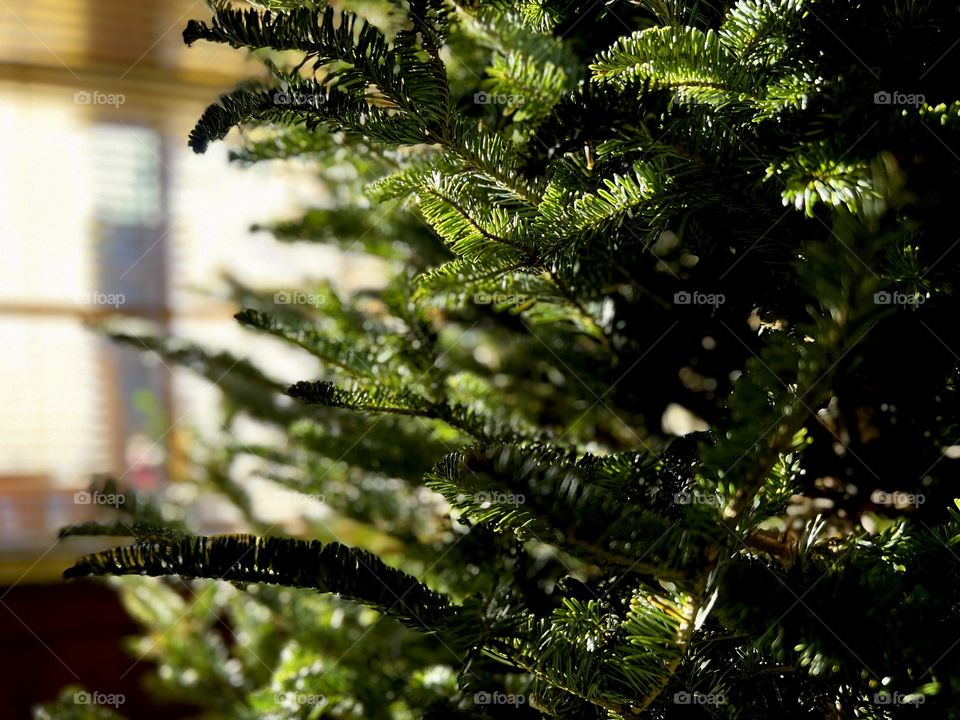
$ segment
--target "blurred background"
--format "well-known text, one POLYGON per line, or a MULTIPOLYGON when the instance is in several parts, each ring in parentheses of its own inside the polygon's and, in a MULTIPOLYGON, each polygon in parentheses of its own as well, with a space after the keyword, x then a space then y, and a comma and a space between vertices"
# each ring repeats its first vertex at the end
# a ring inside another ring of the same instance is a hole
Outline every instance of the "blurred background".
MULTIPOLYGON (((60 584, 60 574, 84 548, 55 540, 59 527, 98 517, 101 499, 85 492, 92 478, 110 475, 132 490, 161 490, 175 484, 197 437, 220 432, 217 387, 153 356, 116 345, 94 329, 101 323, 194 339, 273 368, 281 379, 301 376, 289 353, 238 327, 231 317, 237 309, 216 292, 228 275, 254 288, 299 288, 304 281, 329 277, 345 287, 365 282, 372 269, 332 249, 279 244, 266 235, 249 232, 254 222, 285 217, 304 205, 322 203, 321 190, 306 168, 279 162, 246 167, 228 164, 229 144, 217 144, 204 156, 193 155, 185 140, 206 105, 261 66, 241 52, 214 45, 183 46, 181 31, 189 19, 211 16, 201 0, 0 0, 0 232, 4 250, 0 267, 0 512, 0 717, 26 717, 31 703, 52 698, 63 685, 77 681, 96 688, 101 675, 128 696, 124 711, 135 717, 169 717, 169 709, 149 708, 138 692, 139 667, 120 647, 120 639, 134 630, 111 591, 95 583, 60 584)), ((218 531, 237 529, 237 518, 216 502, 198 497, 191 508, 198 526, 218 531)), ((271 517, 282 521, 282 506, 271 517)))

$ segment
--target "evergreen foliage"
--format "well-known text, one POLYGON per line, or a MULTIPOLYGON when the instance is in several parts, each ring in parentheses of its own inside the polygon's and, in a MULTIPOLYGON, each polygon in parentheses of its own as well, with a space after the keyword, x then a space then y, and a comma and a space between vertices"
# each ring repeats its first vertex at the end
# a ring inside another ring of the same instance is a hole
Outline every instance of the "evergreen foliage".
MULTIPOLYGON (((242 125, 249 136, 232 158, 244 164, 296 157, 313 163, 322 179, 333 166, 351 166, 353 180, 329 180, 334 203, 262 228, 283 241, 328 243, 383 259, 392 277, 383 286, 352 294, 318 284, 315 307, 273 302, 272 294, 234 285, 240 323, 316 358, 320 377, 275 379, 267 368, 161 337, 126 338, 221 384, 230 410, 223 446, 199 467, 196 482, 231 499, 261 536, 193 536, 187 523, 142 503, 117 524, 66 529, 65 534, 130 535, 134 544, 81 558, 66 575, 177 575, 232 583, 116 580, 127 605, 156 642, 136 645, 159 664, 157 692, 201 706, 209 718, 867 718, 960 718, 960 515, 955 508, 960 423, 955 198, 960 188, 960 107, 955 80, 960 5, 920 0, 691 0, 325 3, 269 0, 245 10, 214 1, 212 22, 190 21, 183 38, 257 50, 266 70, 207 109, 189 138, 198 153, 242 125), (257 516, 235 465, 256 458, 259 476, 283 491, 317 496, 353 530, 348 548, 326 522, 307 520, 310 538, 285 537, 257 516), (280 431, 277 443, 249 448, 228 432, 237 418, 254 418, 280 431), (660 420, 675 403, 695 413, 709 429, 671 440, 660 420), (225 641, 213 617, 231 629, 225 641)), ((78 717, 76 707, 53 704, 38 717, 78 717)))

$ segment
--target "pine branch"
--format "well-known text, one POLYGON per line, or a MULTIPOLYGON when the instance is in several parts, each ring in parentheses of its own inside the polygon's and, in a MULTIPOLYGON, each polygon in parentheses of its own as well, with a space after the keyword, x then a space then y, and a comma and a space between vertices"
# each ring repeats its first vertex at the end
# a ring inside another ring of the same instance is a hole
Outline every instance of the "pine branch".
POLYGON ((342 388, 328 381, 320 381, 312 382, 302 381, 288 387, 287 394, 306 403, 316 404, 368 413, 383 413, 427 417, 437 417, 436 411, 430 401, 409 391, 393 392, 381 387, 367 389, 356 385, 351 388, 342 388))
POLYGON ((393 114, 390 109, 376 106, 365 99, 343 91, 338 86, 328 87, 313 81, 298 81, 293 85, 288 78, 286 88, 267 90, 242 87, 222 96, 218 103, 207 108, 190 134, 189 145, 198 153, 205 152, 210 142, 223 139, 234 126, 253 122, 303 125, 311 132, 324 124, 331 130, 343 130, 366 136, 388 145, 415 144, 428 141, 429 137, 417 119, 393 114))
MULTIPOLYGON (((203 153, 211 140, 221 140, 234 125, 256 121, 307 126, 308 131, 324 124, 335 130, 347 130, 391 145, 427 142, 443 134, 451 113, 445 69, 437 57, 422 61, 413 34, 400 32, 393 47, 389 46, 383 33, 350 13, 336 13, 329 7, 321 17, 308 7, 282 13, 235 10, 225 5, 218 6, 212 27, 192 20, 183 33, 188 44, 200 39, 231 44, 236 47, 271 47, 278 50, 297 50, 305 53, 304 62, 313 61, 314 73, 331 63, 322 84, 301 78, 297 72, 280 76, 285 86, 279 91, 252 91, 243 87, 221 98, 219 104, 209 107, 191 135, 190 146, 203 153)), ((427 17, 435 15, 435 3, 418 3, 421 31, 427 31, 427 17)), ((440 36, 435 32, 425 39, 433 49, 440 36)))
POLYGON ((480 523, 488 523, 499 532, 511 532, 522 540, 533 539, 556 544, 588 562, 606 563, 661 577, 680 577, 685 551, 679 539, 684 530, 668 516, 675 510, 673 481, 658 474, 654 466, 633 456, 599 459, 588 454, 576 462, 568 452, 548 446, 521 448, 497 443, 447 455, 427 476, 427 485, 441 494, 455 507, 480 523))
POLYGON ((711 30, 704 32, 692 27, 671 27, 640 30, 620 41, 599 56, 591 67, 597 80, 601 82, 614 82, 623 87, 632 82, 649 82, 652 86, 678 90, 689 97, 706 101, 727 102, 748 89, 748 85, 742 82, 731 81, 731 70, 735 65, 735 60, 721 42, 721 38, 711 30))
POLYGON ((369 363, 363 360, 362 355, 367 348, 360 348, 335 339, 304 322, 295 325, 263 312, 248 308, 238 313, 233 317, 242 325, 259 329, 304 348, 323 362, 339 369, 351 376, 371 381, 376 379, 369 363))
POLYGON ((528 439, 522 431, 485 413, 480 413, 447 400, 435 402, 410 391, 395 392, 382 387, 364 388, 357 385, 351 388, 342 388, 327 381, 307 382, 297 382, 287 390, 289 395, 309 404, 315 404, 367 413, 418 417, 427 419, 440 420, 480 441, 518 441, 528 439))
MULTIPOLYGON (((328 7, 322 16, 307 7, 281 13, 235 10, 225 4, 216 8, 213 26, 191 20, 184 32, 184 40, 189 45, 198 40, 226 43, 236 47, 270 47, 277 50, 296 50, 305 53, 305 62, 313 60, 314 69, 339 61, 347 66, 336 68, 330 77, 335 78, 343 88, 350 90, 372 84, 387 96, 394 106, 436 122, 444 119, 446 84, 442 66, 435 57, 430 63, 416 59, 415 34, 401 33, 391 49, 382 31, 347 12, 337 12, 328 7), (394 66, 400 66, 401 73, 394 73, 394 66), (427 104, 441 100, 440 106, 427 104)), ((436 2, 416 2, 410 8, 417 18, 417 30, 428 33, 425 39, 431 49, 436 50, 441 39, 438 26, 431 26, 427 18, 438 10, 436 2)))
POLYGON ((63 574, 67 579, 96 575, 181 575, 186 577, 219 579, 239 583, 264 583, 314 589, 322 593, 332 593, 370 606, 418 630, 430 633, 442 631, 446 624, 456 617, 456 609, 449 600, 418 582, 415 578, 388 566, 371 553, 336 543, 324 545, 316 541, 305 541, 281 538, 259 538, 244 534, 208 537, 157 537, 83 557, 63 574))
MULTIPOLYGON (((425 217, 458 256, 473 259, 484 259, 504 252, 504 248, 529 255, 520 242, 490 229, 474 215, 473 209, 467 207, 462 183, 435 176, 424 183, 419 192, 420 205, 425 217)), ((488 212, 490 225, 498 226, 506 230, 511 229, 508 224, 513 224, 506 213, 494 210, 488 212)))

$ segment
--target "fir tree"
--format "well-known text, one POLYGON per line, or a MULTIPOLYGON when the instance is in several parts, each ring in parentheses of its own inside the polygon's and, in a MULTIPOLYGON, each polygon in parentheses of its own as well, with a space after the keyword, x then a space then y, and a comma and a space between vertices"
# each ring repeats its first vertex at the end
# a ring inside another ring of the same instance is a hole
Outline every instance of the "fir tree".
MULTIPOLYGON (((348 296, 318 285, 316 308, 272 303, 268 294, 235 285, 239 322, 317 357, 322 376, 278 380, 266 368, 169 339, 141 337, 133 341, 222 383, 233 420, 250 416, 282 430, 284 442, 255 447, 227 440, 198 481, 230 497, 267 536, 199 536, 143 502, 115 524, 69 527, 64 534, 131 536, 132 543, 79 559, 65 575, 144 575, 221 580, 230 583, 117 580, 126 603, 148 632, 136 648, 159 662, 158 691, 197 704, 215 718, 464 718, 507 715, 534 718, 960 718, 960 515, 954 507, 958 436, 957 233, 952 203, 960 188, 960 101, 953 81, 960 22, 957 3, 910 0, 572 1, 327 3, 265 0, 249 10, 214 2, 212 22, 189 22, 184 39, 258 50, 267 74, 223 96, 202 115, 188 142, 199 153, 240 125, 247 130, 237 163, 304 158, 323 176, 346 164, 355 180, 332 182, 338 202, 262 228, 280 240, 332 243, 385 259, 393 275, 387 286, 348 296), (252 455, 276 487, 316 495, 359 529, 355 546, 341 545, 321 522, 312 537, 281 537, 257 517, 232 464, 252 455), (710 429, 670 442, 660 417, 675 402, 695 412, 710 429)), ((94 717, 63 703, 40 710, 39 717, 94 717)))

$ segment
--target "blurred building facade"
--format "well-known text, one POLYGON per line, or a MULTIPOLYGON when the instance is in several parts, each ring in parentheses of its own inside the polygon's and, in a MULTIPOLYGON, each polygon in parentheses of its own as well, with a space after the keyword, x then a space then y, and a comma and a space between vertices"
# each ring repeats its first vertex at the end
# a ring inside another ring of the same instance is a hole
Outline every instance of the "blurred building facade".
POLYGON ((318 187, 306 169, 271 163, 245 168, 229 165, 223 142, 199 157, 185 145, 188 132, 205 107, 240 79, 261 72, 257 62, 234 49, 202 43, 187 49, 180 34, 188 19, 210 17, 204 2, 181 0, 0 0, 0 321, 0 561, 0 583, 55 578, 75 549, 64 552, 55 543, 57 528, 97 513, 82 491, 95 475, 111 475, 132 488, 152 490, 167 482, 183 460, 189 428, 217 428, 217 389, 153 357, 119 347, 90 328, 91 324, 120 317, 142 320, 151 331, 201 339, 205 345, 281 364, 290 358, 272 358, 269 340, 261 343, 235 326, 232 306, 208 294, 226 272, 255 287, 288 287, 303 279, 348 273, 345 258, 311 247, 281 245, 248 231, 251 223, 289 215, 318 199, 318 187))

